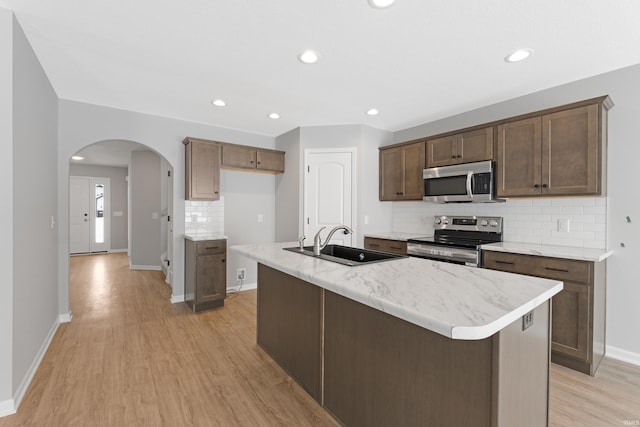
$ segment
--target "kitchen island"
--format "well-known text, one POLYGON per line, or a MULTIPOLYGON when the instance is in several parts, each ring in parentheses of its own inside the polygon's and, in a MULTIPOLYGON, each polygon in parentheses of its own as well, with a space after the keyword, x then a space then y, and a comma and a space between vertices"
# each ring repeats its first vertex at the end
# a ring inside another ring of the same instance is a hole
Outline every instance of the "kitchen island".
POLYGON ((258 261, 257 342, 321 404, 345 425, 405 425, 544 426, 548 418, 549 333, 549 299, 562 289, 562 282, 491 271, 414 258, 406 258, 352 267, 282 250, 295 244, 235 245, 232 250, 258 261))

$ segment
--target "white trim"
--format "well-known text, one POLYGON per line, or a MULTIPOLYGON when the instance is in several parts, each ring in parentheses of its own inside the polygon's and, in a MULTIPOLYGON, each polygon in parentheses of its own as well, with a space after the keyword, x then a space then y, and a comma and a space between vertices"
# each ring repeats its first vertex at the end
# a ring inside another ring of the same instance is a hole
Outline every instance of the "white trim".
POLYGON ((111 249, 107 252, 110 253, 127 253, 128 251, 128 249, 126 248, 122 249, 111 249))
POLYGON ((183 295, 172 295, 170 300, 171 304, 173 304, 180 303, 185 301, 185 296, 183 295))
POLYGON ((146 265, 133 265, 133 264, 129 266, 131 270, 144 270, 157 271, 161 271, 161 267, 160 266, 146 265))
POLYGON ((67 312, 69 313, 60 314, 58 320, 58 321, 60 324, 64 323, 68 323, 72 321, 73 316, 71 311, 67 312))
POLYGON ((8 399, 10 400, 0 401, 0 418, 10 415, 15 414, 16 412, 16 407, 13 399, 8 399))
POLYGON ((613 346, 607 345, 606 348, 606 357, 607 357, 625 362, 639 366, 640 366, 640 354, 621 349, 613 346))
POLYGON ((14 410, 17 410, 34 376, 38 369, 43 358, 46 353, 51 342, 60 324, 59 319, 56 319, 49 332, 44 342, 24 377, 13 398, 14 406, 14 410))
POLYGON ((233 286, 229 286, 227 287, 227 291, 232 291, 237 292, 239 288, 241 292, 244 291, 252 290, 257 289, 257 283, 255 282, 253 283, 248 283, 242 284, 242 286, 237 285, 233 286))

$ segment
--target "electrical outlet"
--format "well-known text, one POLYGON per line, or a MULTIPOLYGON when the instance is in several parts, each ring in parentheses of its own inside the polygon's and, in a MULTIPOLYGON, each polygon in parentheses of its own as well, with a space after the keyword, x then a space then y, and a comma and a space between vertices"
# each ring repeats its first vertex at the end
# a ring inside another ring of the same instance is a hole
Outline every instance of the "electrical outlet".
POLYGON ((237 271, 237 280, 244 280, 246 276, 246 269, 244 268, 238 268, 237 271))
POLYGON ((560 218, 559 220, 558 218, 557 228, 558 232, 569 232, 570 224, 570 220, 567 218, 560 218))
POLYGON ((533 325, 534 321, 534 315, 533 311, 530 311, 523 316, 523 322, 522 329, 523 331, 533 325))

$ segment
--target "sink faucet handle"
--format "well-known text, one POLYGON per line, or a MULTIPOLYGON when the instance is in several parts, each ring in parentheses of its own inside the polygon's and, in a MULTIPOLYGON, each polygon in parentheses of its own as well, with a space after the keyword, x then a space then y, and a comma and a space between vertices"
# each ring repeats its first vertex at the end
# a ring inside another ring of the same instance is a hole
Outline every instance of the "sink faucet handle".
POLYGON ((304 250, 304 241, 306 238, 307 237, 303 234, 304 235, 300 236, 298 240, 300 249, 301 251, 304 250))

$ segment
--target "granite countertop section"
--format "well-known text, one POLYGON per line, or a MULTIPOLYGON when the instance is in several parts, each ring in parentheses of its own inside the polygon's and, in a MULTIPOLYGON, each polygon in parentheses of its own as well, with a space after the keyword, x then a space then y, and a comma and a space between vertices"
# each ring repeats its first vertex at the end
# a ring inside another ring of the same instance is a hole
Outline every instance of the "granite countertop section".
POLYGON ((184 234, 184 238, 189 240, 196 241, 219 240, 227 240, 228 236, 216 233, 187 233, 189 234, 184 234))
POLYGON ((282 248, 296 246, 298 242, 232 246, 231 250, 278 270, 437 333, 453 339, 476 340, 491 336, 549 299, 562 290, 563 284, 559 281, 468 267, 453 264, 410 257, 366 265, 351 267, 285 250, 282 248))
POLYGON ((501 242, 490 244, 482 245, 482 250, 504 252, 551 257, 576 260, 600 262, 603 261, 613 254, 612 250, 597 249, 537 244, 513 242, 501 242))
POLYGON ((418 233, 396 232, 376 232, 374 233, 368 233, 364 234, 364 237, 392 240, 401 241, 406 241, 413 238, 433 236, 433 233, 418 233))

